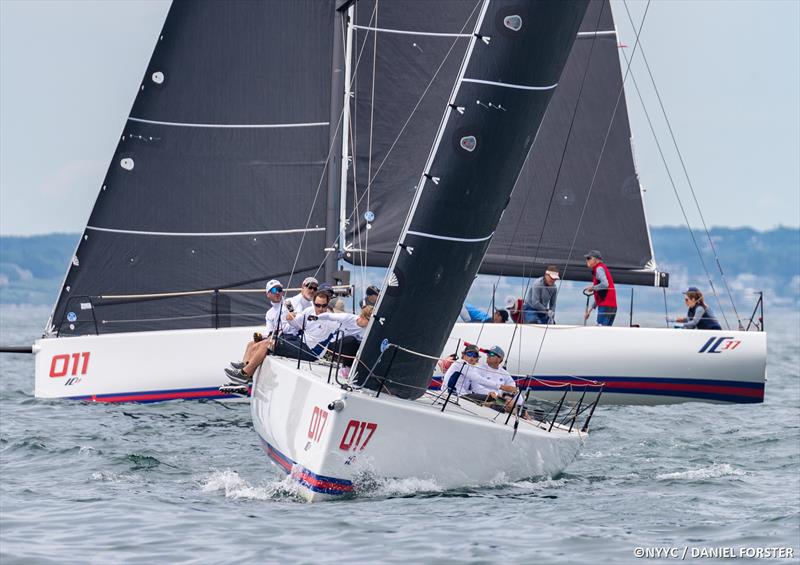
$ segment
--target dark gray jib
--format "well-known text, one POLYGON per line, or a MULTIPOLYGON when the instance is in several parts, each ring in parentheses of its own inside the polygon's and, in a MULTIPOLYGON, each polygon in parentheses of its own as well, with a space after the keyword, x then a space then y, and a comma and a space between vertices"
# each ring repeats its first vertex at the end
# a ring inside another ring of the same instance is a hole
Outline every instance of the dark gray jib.
POLYGON ((473 48, 467 51, 466 68, 456 87, 453 106, 465 108, 464 114, 448 108, 443 122, 441 136, 419 188, 400 241, 391 262, 387 283, 360 351, 358 381, 373 389, 385 385, 394 395, 417 399, 426 389, 436 360, 390 348, 380 354, 383 341, 435 358, 441 353, 462 303, 479 268, 536 134, 579 28, 588 2, 539 1, 525 4, 489 3, 479 20, 473 48))
POLYGON ((325 164, 329 146, 331 54, 333 39, 333 3, 314 0, 232 2, 173 2, 78 249, 53 312, 52 324, 63 335, 95 333, 95 321, 99 333, 257 324, 264 316, 263 294, 211 294, 126 300, 98 296, 159 293, 263 286, 272 277, 287 283, 302 239, 292 284, 318 269, 323 257, 325 216, 325 164), (305 231, 310 210, 310 231, 305 231))

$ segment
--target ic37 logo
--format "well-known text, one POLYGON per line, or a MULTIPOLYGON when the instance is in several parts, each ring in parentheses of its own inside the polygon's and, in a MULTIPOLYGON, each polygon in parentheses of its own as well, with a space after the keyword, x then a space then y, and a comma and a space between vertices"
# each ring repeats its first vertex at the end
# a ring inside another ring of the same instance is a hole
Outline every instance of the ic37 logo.
POLYGON ((377 423, 354 420, 350 420, 341 439, 339 449, 347 451, 357 451, 364 450, 377 429, 377 423))
POLYGON ((328 412, 318 407, 314 407, 308 431, 308 438, 318 443, 323 433, 328 416, 328 412))
POLYGON ((722 353, 723 351, 736 349, 740 344, 742 340, 736 340, 731 337, 710 337, 700 349, 697 353, 722 353))
POLYGON ((70 373, 71 377, 64 384, 66 387, 82 381, 77 375, 85 375, 87 374, 90 357, 90 352, 81 352, 79 353, 54 355, 51 361, 49 376, 53 378, 63 377, 70 373))

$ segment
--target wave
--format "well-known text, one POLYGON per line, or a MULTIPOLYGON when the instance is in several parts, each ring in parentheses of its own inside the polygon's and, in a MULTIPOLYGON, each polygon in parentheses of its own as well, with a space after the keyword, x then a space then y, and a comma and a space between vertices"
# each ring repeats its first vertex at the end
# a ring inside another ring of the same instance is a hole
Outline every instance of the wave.
POLYGON ((722 477, 727 476, 742 476, 748 474, 744 471, 736 468, 726 463, 721 464, 714 464, 710 466, 678 472, 660 474, 655 477, 660 480, 685 480, 689 481, 702 480, 722 477))

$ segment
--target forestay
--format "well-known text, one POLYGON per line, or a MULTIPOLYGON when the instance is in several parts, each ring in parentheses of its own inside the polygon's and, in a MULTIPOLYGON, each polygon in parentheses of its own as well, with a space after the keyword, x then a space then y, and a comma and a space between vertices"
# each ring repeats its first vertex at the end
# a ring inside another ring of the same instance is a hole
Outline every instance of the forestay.
POLYGON ((406 398, 417 398, 426 390, 436 357, 440 354, 462 303, 479 268, 536 134, 578 31, 587 3, 550 1, 516 5, 500 2, 482 2, 470 42, 419 184, 412 206, 393 256, 379 303, 359 352, 358 382, 375 389, 384 385, 393 393, 406 398), (393 348, 380 352, 389 343, 432 357, 424 357, 393 348))
POLYGON ((264 318, 262 294, 201 294, 169 298, 126 300, 99 296, 198 291, 212 289, 262 286, 271 277, 286 280, 296 261, 294 283, 317 269, 323 256, 325 216, 324 174, 329 145, 331 55, 333 35, 333 3, 314 0, 231 2, 175 2, 170 10, 56 304, 49 328, 63 335, 169 329, 253 324, 264 318))

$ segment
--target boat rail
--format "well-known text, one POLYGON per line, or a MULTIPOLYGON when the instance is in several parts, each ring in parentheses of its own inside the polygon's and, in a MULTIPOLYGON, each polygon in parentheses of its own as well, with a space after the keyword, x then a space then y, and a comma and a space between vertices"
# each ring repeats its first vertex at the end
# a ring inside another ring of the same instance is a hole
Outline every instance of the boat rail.
MULTIPOLYGON (((529 410, 528 406, 531 401, 531 388, 526 389, 524 402, 521 402, 523 391, 519 386, 513 396, 503 400, 503 407, 509 401, 514 408, 508 411, 504 408, 494 408, 500 410, 495 418, 505 414, 504 425, 509 425, 514 417, 513 425, 515 432, 521 420, 528 420, 541 429, 552 432, 554 427, 568 433, 579 430, 583 433, 587 432, 593 415, 602 395, 604 383, 583 378, 575 377, 576 382, 567 383, 550 381, 530 376, 515 376, 514 380, 526 379, 550 388, 565 390, 557 403, 534 397, 534 403, 529 410), (581 393, 579 400, 575 403, 566 400, 569 393, 581 393), (581 426, 578 420, 586 414, 581 426)), ((407 349, 395 344, 387 343, 362 384, 356 386, 351 382, 342 384, 337 377, 337 382, 344 388, 365 388, 370 379, 376 379, 377 383, 376 397, 380 397, 382 391, 390 392, 387 386, 394 384, 409 388, 418 388, 389 378, 396 355, 400 351, 438 361, 443 359, 407 349), (384 354, 391 349, 386 375, 375 375, 375 369, 380 363, 384 354)), ((484 406, 492 406, 489 397, 483 402, 459 395, 451 388, 433 393, 427 387, 422 394, 431 396, 433 405, 441 404, 441 412, 457 406, 461 411, 468 410, 465 405, 484 406), (454 394, 456 400, 451 400, 454 394)), ((332 376, 329 371, 328 383, 332 376)), ((338 363, 335 372, 338 376, 338 363)))

